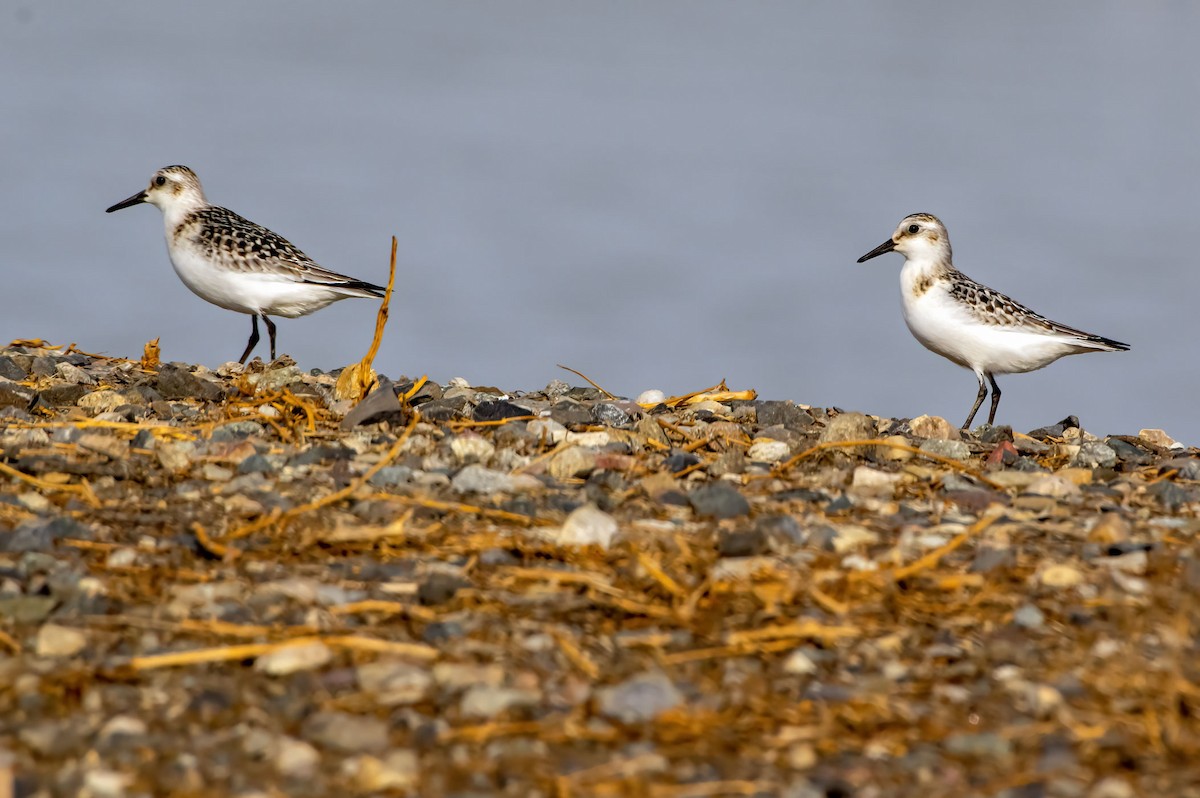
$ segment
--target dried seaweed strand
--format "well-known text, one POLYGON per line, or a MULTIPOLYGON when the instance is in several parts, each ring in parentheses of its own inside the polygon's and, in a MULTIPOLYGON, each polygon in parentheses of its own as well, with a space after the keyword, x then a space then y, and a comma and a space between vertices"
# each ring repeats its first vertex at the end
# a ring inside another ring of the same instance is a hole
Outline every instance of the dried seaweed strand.
POLYGON ((617 397, 600 386, 584 374, 570 367, 558 363, 558 367, 573 373, 582 378, 608 398, 611 399, 616 399, 617 397))
POLYGON ((673 596, 684 599, 688 594, 658 563, 644 552, 638 550, 636 557, 640 565, 654 578, 657 583, 673 596))
POLYGON ((22 651, 22 647, 18 641, 2 629, 0 629, 0 644, 10 649, 15 654, 20 654, 22 651))
POLYGON ((600 676, 600 669, 577 644, 571 635, 560 629, 551 629, 551 634, 555 639, 567 660, 577 669, 590 679, 595 680, 600 676))
POLYGON ((437 620, 438 616, 435 612, 419 605, 408 603, 375 599, 370 599, 341 605, 337 605, 327 608, 332 615, 343 615, 363 613, 381 613, 391 615, 400 615, 414 618, 423 622, 432 622, 437 620))
POLYGON ((430 646, 414 643, 391 641, 348 635, 334 636, 304 636, 276 642, 213 647, 193 650, 135 657, 129 660, 126 667, 138 672, 163 668, 255 658, 280 650, 319 642, 334 648, 364 652, 392 654, 426 660, 437 659, 438 651, 430 646))
POLYGON ((458 512, 477 515, 497 520, 536 526, 554 526, 558 523, 550 519, 528 516, 497 509, 462 503, 444 501, 420 497, 386 493, 373 493, 364 498, 371 500, 380 500, 404 504, 408 504, 446 512, 458 512))
POLYGON ((450 421, 446 425, 451 431, 456 432, 469 428, 490 427, 496 427, 517 421, 528 421, 535 420, 539 417, 535 415, 522 415, 495 420, 483 421, 468 420, 456 421, 450 421))
POLYGON ((753 781, 740 780, 736 781, 725 781, 703 782, 678 785, 650 785, 650 798, 710 798, 714 796, 748 796, 770 794, 775 794, 780 787, 779 783, 768 781, 753 781))

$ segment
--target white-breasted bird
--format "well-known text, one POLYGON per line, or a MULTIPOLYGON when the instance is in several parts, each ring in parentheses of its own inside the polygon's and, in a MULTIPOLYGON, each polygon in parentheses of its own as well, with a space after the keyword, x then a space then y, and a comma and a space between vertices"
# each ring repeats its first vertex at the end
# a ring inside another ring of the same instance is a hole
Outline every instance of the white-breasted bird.
POLYGON ((893 250, 906 257, 900 276, 903 317, 912 334, 926 348, 975 373, 979 384, 978 394, 962 429, 969 428, 991 385, 992 395, 988 424, 993 424, 1001 394, 994 375, 1037 370, 1066 355, 1097 351, 1126 351, 1130 345, 1088 333, 1045 318, 1007 296, 969 278, 953 265, 951 247, 946 228, 936 216, 920 213, 904 217, 890 239, 858 259, 858 264, 893 250))
POLYGON ((187 166, 174 165, 157 170, 146 189, 106 209, 108 213, 144 202, 162 210, 169 258, 178 276, 191 291, 212 304, 252 316, 252 334, 239 362, 244 364, 259 339, 258 318, 268 326, 271 359, 276 358, 276 326, 268 316, 292 318, 306 315, 347 297, 383 297, 385 288, 324 269, 283 237, 223 207, 209 204, 196 174, 187 166))

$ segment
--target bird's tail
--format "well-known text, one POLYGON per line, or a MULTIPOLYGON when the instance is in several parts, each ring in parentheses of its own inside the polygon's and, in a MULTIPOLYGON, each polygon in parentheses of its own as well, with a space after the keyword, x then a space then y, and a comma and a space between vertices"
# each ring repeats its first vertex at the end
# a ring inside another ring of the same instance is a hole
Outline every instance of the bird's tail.
POLYGON ((383 297, 386 291, 384 287, 358 280, 349 280, 341 282, 328 284, 329 287, 336 289, 348 296, 361 297, 383 297))
POLYGON ((1101 336, 1091 335, 1088 339, 1089 343, 1095 344, 1097 348, 1106 351, 1129 351, 1131 347, 1128 344, 1101 336))

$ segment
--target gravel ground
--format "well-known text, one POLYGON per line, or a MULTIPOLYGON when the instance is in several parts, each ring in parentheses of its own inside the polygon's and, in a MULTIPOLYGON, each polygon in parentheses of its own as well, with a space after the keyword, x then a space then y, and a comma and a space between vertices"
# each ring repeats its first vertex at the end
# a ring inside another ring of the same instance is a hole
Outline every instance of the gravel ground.
POLYGON ((527 394, 465 384, 387 382, 356 407, 336 397, 337 374, 302 373, 288 359, 217 370, 103 357, 19 341, 0 351, 0 780, 17 796, 324 796, 328 795, 691 796, 1200 796, 1200 659, 1198 655, 1200 456, 1156 430, 1100 438, 1071 419, 1023 434, 987 425, 965 435, 939 417, 893 420, 712 389, 690 397, 642 396, 647 406, 559 382, 527 394))

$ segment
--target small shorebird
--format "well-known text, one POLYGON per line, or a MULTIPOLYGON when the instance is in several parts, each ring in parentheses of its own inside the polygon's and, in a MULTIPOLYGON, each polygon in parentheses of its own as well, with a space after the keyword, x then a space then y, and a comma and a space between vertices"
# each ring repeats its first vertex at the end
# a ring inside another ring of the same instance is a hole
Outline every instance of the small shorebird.
POLYGON ((953 266, 951 246, 945 226, 934 215, 919 213, 904 217, 890 239, 857 260, 859 264, 893 250, 906 256, 900 276, 903 315, 909 330, 924 347, 975 373, 979 384, 978 395, 962 428, 969 428, 986 395, 989 382, 993 393, 987 422, 993 424, 1001 393, 993 375, 1037 370, 1066 355, 1095 351, 1124 351, 1130 348, 1127 344, 1090 334, 1047 319, 1010 298, 969 278, 953 266))
POLYGON ((260 338, 257 319, 262 318, 269 332, 271 360, 276 358, 276 328, 269 315, 293 318, 306 315, 347 297, 383 297, 385 288, 326 270, 281 236, 225 208, 209 204, 196 174, 186 166, 174 165, 157 170, 146 189, 106 209, 108 213, 144 202, 154 205, 163 212, 169 258, 178 276, 191 291, 214 305, 252 316, 252 334, 239 362, 243 365, 260 338))

